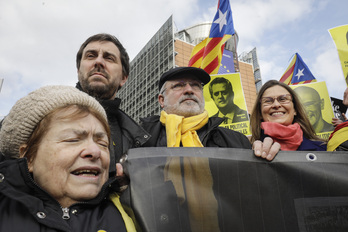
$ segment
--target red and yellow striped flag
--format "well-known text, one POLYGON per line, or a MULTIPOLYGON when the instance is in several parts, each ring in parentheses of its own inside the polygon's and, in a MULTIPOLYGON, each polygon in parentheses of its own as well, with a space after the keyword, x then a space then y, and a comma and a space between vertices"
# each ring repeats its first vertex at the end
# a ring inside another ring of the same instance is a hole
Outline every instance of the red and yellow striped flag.
POLYGON ((191 54, 191 57, 188 66, 196 67, 204 69, 207 73, 212 74, 217 74, 220 67, 223 52, 225 43, 235 32, 233 27, 232 12, 230 6, 229 0, 221 0, 218 4, 218 9, 213 21, 210 32, 209 37, 202 41, 202 42, 195 46, 191 54))

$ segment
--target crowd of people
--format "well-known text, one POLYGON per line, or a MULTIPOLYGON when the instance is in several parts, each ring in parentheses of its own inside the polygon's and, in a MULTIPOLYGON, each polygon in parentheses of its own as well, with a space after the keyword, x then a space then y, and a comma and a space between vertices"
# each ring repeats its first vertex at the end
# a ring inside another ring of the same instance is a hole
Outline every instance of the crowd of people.
MULTIPOLYGON (((217 80, 209 86, 210 93, 220 111, 212 117, 208 116, 203 95, 203 86, 210 82, 210 76, 202 69, 191 67, 179 67, 169 70, 160 77, 158 89, 158 102, 162 109, 161 114, 141 119, 141 125, 137 123, 119 108, 121 100, 115 96, 117 92, 126 82, 129 74, 129 58, 126 50, 115 36, 107 34, 98 34, 90 37, 81 46, 76 57, 78 80, 76 87, 60 86, 46 86, 32 92, 15 103, 10 112, 1 123, 0 136, 1 161, 0 166, 0 231, 20 231, 24 228, 30 231, 52 230, 57 231, 135 231, 135 225, 122 206, 119 197, 123 189, 124 174, 120 161, 129 149, 140 147, 214 147, 252 149, 255 155, 271 162, 280 150, 298 151, 333 151, 344 146, 345 139, 336 139, 348 128, 346 122, 339 124, 328 142, 316 136, 316 129, 312 126, 305 109, 295 91, 285 84, 272 80, 265 83, 259 92, 250 119, 252 134, 250 139, 238 132, 218 126, 227 119, 217 116, 226 115, 225 109, 238 107, 233 104, 233 89, 228 80, 217 80)), ((203 167, 199 170, 192 170, 185 168, 185 174, 175 167, 179 160, 171 158, 167 160, 165 170, 179 172, 179 176, 186 175, 191 171, 205 176, 204 185, 210 190, 212 183, 208 160, 202 163, 203 167)), ((175 179, 178 175, 168 175, 165 180, 174 182, 174 188, 189 201, 198 194, 194 192, 184 192, 179 190, 186 189, 194 179, 183 181, 175 179)), ((189 212, 203 220, 214 216, 214 210, 207 212, 192 208, 189 212)), ((239 109, 238 117, 242 120, 247 119, 247 113, 239 109)), ((216 231, 217 225, 213 223, 208 226, 206 231, 216 231)), ((191 228, 199 227, 194 219, 190 219, 191 228)), ((186 159, 183 163, 183 167, 190 166, 191 159, 186 159)), ((348 105, 348 89, 344 96, 344 103, 348 105)), ((206 198, 214 198, 214 194, 208 190, 206 198)), ((196 199, 195 204, 203 203, 196 199)))

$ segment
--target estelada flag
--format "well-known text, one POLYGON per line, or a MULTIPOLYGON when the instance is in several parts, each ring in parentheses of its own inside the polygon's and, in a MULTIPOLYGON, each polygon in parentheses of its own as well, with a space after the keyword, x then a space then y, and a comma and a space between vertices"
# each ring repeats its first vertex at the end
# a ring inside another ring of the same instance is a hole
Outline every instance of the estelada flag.
POLYGON ((304 62, 301 57, 298 53, 295 53, 293 58, 290 63, 290 64, 285 72, 282 76, 279 81, 282 82, 286 83, 288 85, 306 84, 307 83, 316 82, 315 78, 311 72, 308 67, 304 62))
POLYGON ((230 6, 229 0, 221 0, 218 4, 218 9, 216 14, 213 20, 209 36, 204 40, 193 48, 188 66, 196 67, 204 69, 207 73, 212 74, 217 74, 219 70, 225 43, 235 32, 233 25, 232 12, 230 6))

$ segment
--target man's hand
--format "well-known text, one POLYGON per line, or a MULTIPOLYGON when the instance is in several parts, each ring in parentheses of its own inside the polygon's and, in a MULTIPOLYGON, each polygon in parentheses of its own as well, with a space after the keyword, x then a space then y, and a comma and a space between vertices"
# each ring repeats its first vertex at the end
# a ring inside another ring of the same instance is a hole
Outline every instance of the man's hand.
POLYGON ((120 185, 120 191, 122 192, 127 188, 129 183, 129 179, 127 177, 124 172, 123 167, 121 163, 116 163, 116 178, 117 178, 120 185))
POLYGON ((252 147, 254 151, 255 156, 264 158, 268 160, 269 161, 273 160, 277 153, 279 152, 280 148, 280 144, 277 142, 273 142, 273 139, 269 137, 266 137, 262 143, 260 140, 256 140, 253 144, 252 147))
POLYGON ((332 118, 332 123, 335 127, 341 123, 342 123, 342 120, 341 120, 337 118, 332 118))
POLYGON ((125 175, 123 169, 123 167, 121 163, 116 163, 116 175, 117 177, 121 177, 125 175))
MULTIPOLYGON (((343 121, 337 118, 332 118, 332 123, 335 127, 341 123, 343 122, 343 121)), ((342 115, 345 121, 347 120, 347 118, 345 114, 343 112, 342 115)))

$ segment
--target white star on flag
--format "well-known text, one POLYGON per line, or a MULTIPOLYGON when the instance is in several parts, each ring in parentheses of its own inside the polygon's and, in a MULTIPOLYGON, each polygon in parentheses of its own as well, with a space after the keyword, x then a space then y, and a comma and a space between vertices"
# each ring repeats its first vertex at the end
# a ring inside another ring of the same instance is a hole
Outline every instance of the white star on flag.
POLYGON ((297 76, 297 80, 299 80, 301 76, 304 76, 303 71, 304 71, 304 67, 302 70, 298 69, 298 73, 294 76, 297 76))
POLYGON ((227 25, 226 17, 227 15, 227 10, 224 14, 220 11, 222 10, 219 10, 219 18, 214 21, 214 23, 220 24, 219 25, 219 31, 221 32, 224 25, 227 25))

